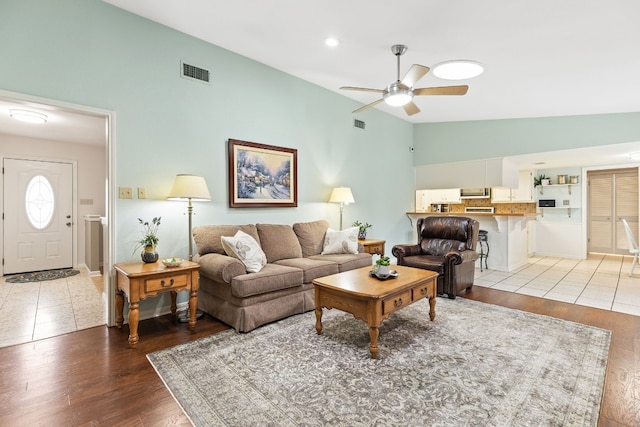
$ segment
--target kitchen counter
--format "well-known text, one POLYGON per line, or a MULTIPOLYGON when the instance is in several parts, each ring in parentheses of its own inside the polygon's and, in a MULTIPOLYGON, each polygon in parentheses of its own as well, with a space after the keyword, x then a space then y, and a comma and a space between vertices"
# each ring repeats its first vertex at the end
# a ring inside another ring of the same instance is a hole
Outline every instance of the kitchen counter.
POLYGON ((468 212, 419 212, 406 212, 407 215, 425 215, 448 216, 481 216, 488 217, 503 216, 526 217, 531 217, 535 218, 539 214, 521 213, 490 213, 468 212))

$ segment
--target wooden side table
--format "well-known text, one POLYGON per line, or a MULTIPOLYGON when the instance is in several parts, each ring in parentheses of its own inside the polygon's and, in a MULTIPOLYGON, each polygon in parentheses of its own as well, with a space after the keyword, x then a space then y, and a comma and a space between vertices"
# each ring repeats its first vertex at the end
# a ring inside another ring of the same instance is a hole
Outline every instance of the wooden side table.
POLYGON ((161 262, 151 263, 134 262, 114 264, 117 273, 116 312, 116 327, 121 328, 123 324, 124 293, 126 294, 130 304, 128 317, 130 332, 128 340, 130 346, 134 348, 139 340, 138 332, 139 314, 139 301, 166 292, 171 292, 171 310, 175 315, 176 309, 176 299, 178 291, 190 291, 189 306, 190 315, 189 326, 191 330, 195 329, 196 322, 197 296, 199 281, 198 271, 201 265, 188 261, 183 261, 179 267, 167 268, 161 262))
POLYGON ((365 252, 373 255, 376 254, 380 256, 384 256, 385 250, 385 240, 363 239, 365 240, 358 240, 358 243, 364 247, 365 252))

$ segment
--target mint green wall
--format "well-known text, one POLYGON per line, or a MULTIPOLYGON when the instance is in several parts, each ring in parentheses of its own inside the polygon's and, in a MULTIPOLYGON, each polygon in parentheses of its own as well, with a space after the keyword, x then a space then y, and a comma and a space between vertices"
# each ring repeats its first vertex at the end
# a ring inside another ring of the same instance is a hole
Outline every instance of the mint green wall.
POLYGON ((640 141, 640 112, 629 113, 555 117, 456 122, 418 124, 414 126, 414 165, 420 165, 499 157, 604 145, 640 141))
POLYGON ((196 203, 194 225, 233 223, 289 223, 325 218, 338 228, 338 207, 325 203, 333 186, 343 185, 352 187, 356 203, 345 208, 344 223, 349 226, 356 219, 374 224, 369 235, 387 240, 390 244, 408 241, 412 230, 404 214, 413 204, 413 160, 409 149, 413 140, 413 127, 410 123, 373 109, 357 117, 366 122, 366 130, 354 128, 352 110, 361 105, 352 100, 228 51, 128 13, 97 0, 3 0, 0 4, 0 51, 3 57, 0 72, 0 89, 113 111, 117 116, 115 138, 115 186, 147 188, 147 200, 116 200, 116 262, 138 259, 131 251, 139 230, 136 218, 162 217, 159 251, 161 256, 187 255, 187 222, 185 205, 165 200, 176 173, 202 174, 206 179, 214 201, 207 203, 196 203), (226 140, 230 138, 298 149, 299 208, 275 209, 228 209, 226 140), (180 60, 212 71, 212 85, 191 81, 179 76, 180 60))

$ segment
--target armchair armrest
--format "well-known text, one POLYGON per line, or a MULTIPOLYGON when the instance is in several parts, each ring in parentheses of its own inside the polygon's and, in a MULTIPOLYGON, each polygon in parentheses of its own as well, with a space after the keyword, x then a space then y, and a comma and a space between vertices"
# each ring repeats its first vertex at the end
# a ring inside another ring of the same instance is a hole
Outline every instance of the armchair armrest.
POLYGON ((403 265, 403 258, 405 257, 417 255, 421 254, 421 249, 419 245, 414 245, 403 244, 399 245, 395 245, 392 249, 392 253, 397 259, 397 265, 403 265))
POLYGON ((239 275, 246 274, 246 268, 242 262, 235 258, 228 256, 215 253, 210 253, 203 255, 196 255, 193 260, 201 265, 200 274, 205 276, 216 282, 230 284, 233 278, 239 275))
POLYGON ((475 250, 468 249, 463 251, 451 251, 447 253, 445 257, 447 262, 451 265, 457 265, 468 262, 474 262, 478 259, 479 255, 475 250))

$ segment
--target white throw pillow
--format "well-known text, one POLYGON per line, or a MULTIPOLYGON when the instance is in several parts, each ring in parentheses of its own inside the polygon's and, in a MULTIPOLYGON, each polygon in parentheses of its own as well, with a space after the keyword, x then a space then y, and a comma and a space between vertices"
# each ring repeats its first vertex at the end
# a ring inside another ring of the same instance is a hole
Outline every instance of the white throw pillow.
POLYGON ((221 243, 227 255, 238 259, 245 265, 247 272, 258 272, 263 268, 267 261, 265 254, 255 239, 245 232, 238 230, 234 237, 229 237, 221 236, 221 243))
POLYGON ((322 255, 332 254, 358 254, 358 235, 359 227, 352 227, 339 232, 328 227, 325 237, 322 255))

